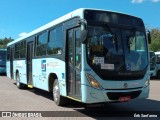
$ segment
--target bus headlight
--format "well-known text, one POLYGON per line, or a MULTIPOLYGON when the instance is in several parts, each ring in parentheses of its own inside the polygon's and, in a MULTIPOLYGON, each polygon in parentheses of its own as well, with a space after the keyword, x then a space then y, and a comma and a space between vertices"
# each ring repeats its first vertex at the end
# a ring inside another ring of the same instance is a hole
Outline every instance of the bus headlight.
POLYGON ((91 86, 97 89, 102 89, 102 88, 99 82, 91 75, 87 73, 86 72, 86 76, 91 86))
POLYGON ((149 86, 150 82, 149 78, 148 80, 145 81, 145 83, 144 87, 145 87, 149 86))

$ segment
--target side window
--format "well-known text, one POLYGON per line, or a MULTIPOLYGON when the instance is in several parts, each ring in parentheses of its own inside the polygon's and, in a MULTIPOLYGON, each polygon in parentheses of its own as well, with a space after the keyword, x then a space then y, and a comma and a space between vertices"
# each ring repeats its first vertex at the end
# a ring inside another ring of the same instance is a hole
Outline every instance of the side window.
POLYGON ((15 44, 15 52, 14 57, 15 59, 19 59, 20 55, 20 43, 16 43, 18 44, 15 44))
POLYGON ((44 33, 43 33, 39 35, 38 35, 37 40, 37 44, 36 47, 37 45, 36 50, 36 56, 41 56, 46 55, 46 46, 48 37, 48 33, 46 32, 44 33))
POLYGON ((26 41, 22 41, 20 45, 20 58, 25 58, 26 52, 26 41))
POLYGON ((59 27, 58 27, 54 29, 49 32, 49 39, 47 49, 47 53, 48 55, 57 54, 62 54, 62 49, 63 51, 62 47, 63 49, 63 27, 61 26, 59 27))

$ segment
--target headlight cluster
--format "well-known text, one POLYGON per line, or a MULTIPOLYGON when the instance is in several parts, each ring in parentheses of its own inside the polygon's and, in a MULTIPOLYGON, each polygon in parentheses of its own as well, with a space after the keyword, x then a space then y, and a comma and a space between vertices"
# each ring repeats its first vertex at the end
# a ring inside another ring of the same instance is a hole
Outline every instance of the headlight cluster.
POLYGON ((87 73, 86 72, 86 76, 91 86, 98 89, 102 89, 102 88, 99 82, 91 75, 87 73))
POLYGON ((144 87, 146 87, 150 85, 150 79, 148 78, 145 82, 144 87))

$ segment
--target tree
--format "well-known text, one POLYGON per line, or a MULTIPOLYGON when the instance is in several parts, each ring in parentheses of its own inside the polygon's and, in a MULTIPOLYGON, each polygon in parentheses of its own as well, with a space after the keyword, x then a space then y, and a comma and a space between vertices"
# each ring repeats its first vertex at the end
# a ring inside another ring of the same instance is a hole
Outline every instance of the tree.
POLYGON ((156 28, 157 29, 151 29, 151 33, 150 31, 151 35, 151 44, 149 46, 150 51, 154 51, 155 52, 160 51, 160 29, 156 28))
POLYGON ((6 38, 6 37, 2 39, 0 39, 0 49, 6 49, 7 44, 12 41, 14 40, 10 37, 11 38, 6 38))

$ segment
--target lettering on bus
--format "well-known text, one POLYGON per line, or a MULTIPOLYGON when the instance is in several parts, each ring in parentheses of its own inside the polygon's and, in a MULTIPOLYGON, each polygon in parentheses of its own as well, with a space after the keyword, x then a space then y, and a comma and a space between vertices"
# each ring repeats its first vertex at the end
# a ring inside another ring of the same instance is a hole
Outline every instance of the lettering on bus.
POLYGON ((48 65, 46 66, 51 67, 56 67, 60 66, 59 62, 50 62, 46 64, 48 65))
POLYGON ((94 63, 97 64, 104 64, 104 57, 94 57, 94 63))
POLYGON ((16 64, 16 68, 23 68, 23 62, 21 61, 17 61, 16 64))
POLYGON ((114 69, 114 64, 101 64, 101 69, 115 70, 114 69))

